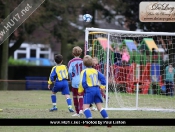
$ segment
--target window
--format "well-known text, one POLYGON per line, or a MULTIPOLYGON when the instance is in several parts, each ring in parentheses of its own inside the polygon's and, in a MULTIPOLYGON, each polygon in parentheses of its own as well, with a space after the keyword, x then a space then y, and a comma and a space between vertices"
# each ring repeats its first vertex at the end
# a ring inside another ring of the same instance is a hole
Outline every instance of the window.
POLYGON ((36 50, 35 49, 31 49, 30 52, 30 57, 36 57, 36 50))
POLYGON ((18 59, 22 58, 26 58, 26 53, 18 53, 17 56, 18 59))
POLYGON ((49 58, 49 55, 47 54, 40 54, 40 58, 49 58))
POLYGON ((41 48, 41 51, 49 51, 49 48, 41 48))

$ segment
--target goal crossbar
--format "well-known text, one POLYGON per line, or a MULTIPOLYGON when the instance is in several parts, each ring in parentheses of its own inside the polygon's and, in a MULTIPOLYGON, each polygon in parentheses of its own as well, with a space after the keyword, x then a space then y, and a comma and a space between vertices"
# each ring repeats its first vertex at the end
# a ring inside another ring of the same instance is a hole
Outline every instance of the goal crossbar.
POLYGON ((170 32, 172 33, 166 32, 135 32, 131 31, 119 30, 108 29, 94 28, 86 28, 86 31, 101 32, 113 33, 128 34, 133 34, 148 35, 158 35, 167 36, 165 35, 175 36, 175 31, 174 33, 170 32))

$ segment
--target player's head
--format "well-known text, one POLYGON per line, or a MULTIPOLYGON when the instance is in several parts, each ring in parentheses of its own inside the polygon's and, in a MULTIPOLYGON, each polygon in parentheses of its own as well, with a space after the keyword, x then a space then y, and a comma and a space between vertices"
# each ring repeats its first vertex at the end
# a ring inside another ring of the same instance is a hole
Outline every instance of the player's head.
POLYGON ((90 67, 93 66, 93 60, 91 56, 87 55, 85 57, 84 55, 83 62, 86 67, 90 67))
POLYGON ((97 65, 98 63, 98 58, 97 57, 93 57, 92 59, 93 63, 93 65, 97 65))
POLYGON ((78 46, 75 46, 72 51, 72 53, 75 57, 79 57, 82 53, 82 49, 78 46))
POLYGON ((63 60, 63 56, 60 54, 56 54, 54 58, 54 59, 57 64, 61 64, 63 60))

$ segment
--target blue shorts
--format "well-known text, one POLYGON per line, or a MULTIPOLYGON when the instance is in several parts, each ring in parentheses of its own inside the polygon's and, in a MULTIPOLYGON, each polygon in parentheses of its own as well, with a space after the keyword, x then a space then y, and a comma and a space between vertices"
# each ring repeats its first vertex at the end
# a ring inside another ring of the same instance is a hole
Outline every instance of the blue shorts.
POLYGON ((86 88, 84 92, 84 98, 83 96, 84 104, 89 104, 96 103, 94 104, 99 103, 103 103, 101 92, 99 87, 93 87, 89 88, 86 88))
POLYGON ((62 93, 62 95, 66 95, 66 94, 70 95, 69 86, 68 81, 67 80, 63 80, 61 81, 56 81, 53 88, 52 87, 52 92, 56 93, 61 91, 62 93))

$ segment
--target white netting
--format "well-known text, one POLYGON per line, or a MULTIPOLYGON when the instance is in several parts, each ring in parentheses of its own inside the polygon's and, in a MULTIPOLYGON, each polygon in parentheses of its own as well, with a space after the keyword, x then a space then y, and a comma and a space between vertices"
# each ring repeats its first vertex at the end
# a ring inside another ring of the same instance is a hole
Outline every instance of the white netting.
POLYGON ((98 70, 102 72, 107 78, 106 105, 106 109, 113 110, 117 109, 130 110, 154 110, 175 111, 175 106, 174 87, 174 75, 175 71, 171 66, 175 68, 175 58, 174 54, 175 46, 173 47, 175 39, 175 34, 171 33, 141 32, 136 32, 105 29, 87 28, 86 31, 86 36, 85 51, 89 50, 89 54, 93 57, 98 58, 98 64, 94 67, 98 70), (166 73, 173 78, 166 77, 166 73), (129 60, 127 60, 129 55, 129 60))

